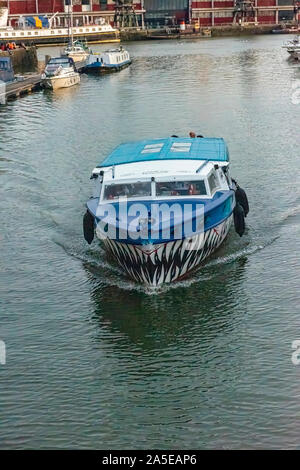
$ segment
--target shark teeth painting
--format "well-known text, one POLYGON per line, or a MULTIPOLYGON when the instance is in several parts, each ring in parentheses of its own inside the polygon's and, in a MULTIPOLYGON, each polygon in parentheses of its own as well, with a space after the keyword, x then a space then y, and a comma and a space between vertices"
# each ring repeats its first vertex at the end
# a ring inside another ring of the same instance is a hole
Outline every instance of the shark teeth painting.
POLYGON ((207 231, 204 237, 200 234, 188 241, 194 245, 194 249, 187 249, 185 240, 172 241, 156 246, 155 251, 150 253, 143 249, 138 245, 131 245, 115 241, 107 238, 103 241, 106 248, 117 262, 129 276, 137 282, 153 286, 158 286, 164 283, 169 283, 181 279, 186 276, 194 270, 214 251, 220 246, 225 239, 232 222, 232 218, 229 218, 214 229, 207 231))

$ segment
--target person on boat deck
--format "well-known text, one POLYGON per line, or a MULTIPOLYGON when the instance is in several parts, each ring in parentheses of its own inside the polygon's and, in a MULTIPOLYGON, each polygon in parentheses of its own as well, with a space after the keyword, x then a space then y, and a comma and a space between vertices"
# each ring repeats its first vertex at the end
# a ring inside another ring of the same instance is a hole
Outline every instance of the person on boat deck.
POLYGON ((196 138, 196 136, 195 132, 191 131, 189 133, 190 138, 196 138))

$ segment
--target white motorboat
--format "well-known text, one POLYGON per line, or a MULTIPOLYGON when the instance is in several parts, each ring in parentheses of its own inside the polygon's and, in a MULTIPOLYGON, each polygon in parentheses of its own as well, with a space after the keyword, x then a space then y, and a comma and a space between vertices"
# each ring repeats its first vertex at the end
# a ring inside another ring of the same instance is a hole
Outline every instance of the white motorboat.
POLYGON ((297 59, 300 52, 300 42, 299 35, 297 36, 295 36, 295 38, 291 40, 286 42, 282 47, 287 50, 287 51, 292 57, 297 59))
POLYGON ((68 57, 59 57, 57 58, 51 58, 46 67, 43 75, 42 76, 42 85, 46 88, 54 90, 61 88, 65 88, 73 86, 80 83, 80 75, 76 70, 74 62, 72 58, 68 57))
POLYGON ((71 58, 76 62, 81 61, 79 62, 85 61, 89 57, 90 53, 89 49, 82 43, 79 41, 73 41, 75 42, 71 42, 64 50, 62 55, 67 56, 71 58))

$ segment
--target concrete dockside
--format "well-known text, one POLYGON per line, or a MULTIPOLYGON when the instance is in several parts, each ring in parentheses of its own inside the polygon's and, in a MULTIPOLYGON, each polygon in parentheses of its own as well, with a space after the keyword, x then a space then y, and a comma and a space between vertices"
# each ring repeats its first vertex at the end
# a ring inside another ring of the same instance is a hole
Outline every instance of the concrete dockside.
POLYGON ((7 78, 0 82, 0 104, 5 104, 10 99, 15 98, 32 91, 40 87, 41 79, 41 75, 36 71, 38 64, 36 49, 35 47, 26 47, 28 48, 18 47, 19 48, 8 51, 0 51, 0 58, 10 58, 10 76, 6 82, 7 78), (15 76, 16 80, 13 80, 14 74, 21 74, 27 72, 24 76, 19 78, 15 76))
POLYGON ((21 47, 10 51, 0 51, 0 57, 11 57, 12 63, 13 68, 15 73, 24 70, 35 70, 38 64, 36 48, 34 46, 26 47, 26 49, 21 47))
POLYGON ((120 39, 123 41, 136 41, 140 40, 163 39, 193 39, 209 37, 232 36, 239 36, 257 34, 270 34, 274 28, 274 25, 225 25, 223 26, 219 26, 207 28, 201 28, 195 31, 187 29, 183 31, 179 29, 173 29, 169 28, 137 30, 138 29, 125 29, 120 31, 120 39))

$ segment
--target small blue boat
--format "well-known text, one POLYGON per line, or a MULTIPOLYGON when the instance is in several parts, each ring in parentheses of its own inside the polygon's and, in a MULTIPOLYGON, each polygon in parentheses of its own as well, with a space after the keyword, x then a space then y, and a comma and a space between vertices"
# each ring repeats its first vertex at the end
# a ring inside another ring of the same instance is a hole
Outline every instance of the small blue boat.
POLYGON ((87 64, 84 69, 84 72, 89 73, 104 73, 117 72, 130 65, 131 61, 129 53, 122 46, 117 49, 112 49, 107 51, 103 53, 95 54, 90 54, 87 60, 87 64))
POLYGON ((91 178, 94 182, 94 195, 88 202, 83 224, 85 239, 91 244, 95 232, 107 250, 130 277, 138 282, 156 286, 181 279, 199 267, 201 263, 221 245, 226 237, 233 220, 237 232, 241 237, 245 229, 245 218, 249 209, 246 194, 229 175, 229 151, 223 138, 172 138, 147 140, 120 145, 100 164, 93 170, 91 178))

